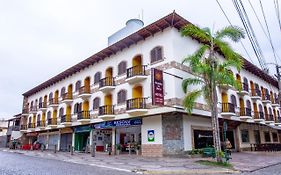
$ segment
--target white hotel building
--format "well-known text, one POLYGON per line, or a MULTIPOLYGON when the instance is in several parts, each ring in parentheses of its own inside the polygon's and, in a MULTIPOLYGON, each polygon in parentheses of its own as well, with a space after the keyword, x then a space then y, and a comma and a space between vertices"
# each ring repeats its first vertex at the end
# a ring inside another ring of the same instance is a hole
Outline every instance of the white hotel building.
MULTIPOLYGON (((212 138, 210 112, 203 98, 198 99, 191 116, 187 114, 182 105, 182 100, 185 95, 181 87, 182 79, 192 76, 189 67, 181 64, 183 58, 195 52, 200 47, 198 40, 187 37, 182 37, 179 30, 185 25, 190 23, 176 13, 172 13, 143 28, 143 22, 136 19, 130 20, 126 23, 126 27, 109 37, 109 46, 52 78, 24 93, 23 108, 21 120, 21 130, 27 138, 27 142, 32 143, 36 140, 44 144, 50 149, 56 148, 62 151, 68 151, 72 145, 76 151, 85 151, 95 142, 97 151, 106 151, 111 144, 113 150, 118 146, 123 154, 128 153, 129 145, 133 145, 131 153, 136 153, 135 149, 140 148, 142 156, 159 156, 175 154, 182 154, 186 151, 196 148, 201 148, 212 144, 212 138), (152 105, 152 84, 151 71, 154 67, 163 71, 164 106, 152 105)), ((277 80, 266 74, 254 65, 245 60, 244 69, 239 72, 232 70, 237 79, 243 84, 243 90, 239 92, 234 90, 230 87, 218 87, 219 99, 219 114, 221 129, 225 121, 228 125, 226 133, 233 146, 233 149, 238 151, 250 149, 252 143, 280 143, 281 139, 278 129, 281 124, 280 115, 280 106, 276 99, 278 91, 277 80)))

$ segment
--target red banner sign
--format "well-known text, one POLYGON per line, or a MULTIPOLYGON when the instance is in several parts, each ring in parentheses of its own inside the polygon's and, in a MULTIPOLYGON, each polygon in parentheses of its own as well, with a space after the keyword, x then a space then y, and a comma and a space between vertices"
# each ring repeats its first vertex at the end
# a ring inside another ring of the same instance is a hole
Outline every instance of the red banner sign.
POLYGON ((152 72, 152 103, 154 105, 164 105, 164 97, 163 80, 163 72, 162 70, 154 69, 153 67, 152 72))

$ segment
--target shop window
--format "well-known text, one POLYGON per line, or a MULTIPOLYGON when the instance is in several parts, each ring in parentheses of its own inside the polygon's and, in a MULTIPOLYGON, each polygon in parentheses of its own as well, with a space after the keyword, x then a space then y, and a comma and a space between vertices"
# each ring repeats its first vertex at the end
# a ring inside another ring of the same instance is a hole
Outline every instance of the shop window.
POLYGON ((151 63, 153 63, 163 59, 162 48, 163 47, 158 46, 154 48, 153 48, 150 53, 151 59, 151 63))
POLYGON ((77 81, 75 85, 75 91, 78 92, 81 86, 81 81, 77 81))
POLYGON ((272 133, 273 142, 278 142, 278 134, 276 133, 272 133))
POLYGON ((126 102, 126 98, 127 94, 125 90, 120 90, 117 94, 117 103, 120 104, 125 103, 126 102))
POLYGON ((249 134, 248 130, 241 130, 241 134, 242 142, 247 143, 249 142, 249 134))
POLYGON ((264 138, 265 142, 271 142, 270 133, 268 132, 264 132, 264 138))
POLYGON ((100 104, 100 99, 101 98, 97 97, 93 100, 93 110, 95 110, 99 108, 100 104))
POLYGON ((94 84, 99 83, 99 82, 101 78, 101 72, 97 72, 94 76, 94 84))
POLYGON ((213 135, 212 131, 204 130, 196 130, 192 131, 194 132, 194 147, 195 149, 199 149, 212 146, 213 144, 213 135))
POLYGON ((126 73, 127 65, 126 61, 123 61, 119 63, 118 66, 118 75, 122 75, 122 74, 126 73))

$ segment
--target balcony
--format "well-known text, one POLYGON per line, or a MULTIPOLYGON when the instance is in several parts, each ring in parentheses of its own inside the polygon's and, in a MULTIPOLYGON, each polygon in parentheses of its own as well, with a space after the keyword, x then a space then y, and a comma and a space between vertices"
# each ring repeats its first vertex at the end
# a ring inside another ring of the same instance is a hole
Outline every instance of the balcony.
POLYGON ((30 108, 30 113, 35 114, 36 114, 38 110, 37 107, 38 106, 34 106, 30 108))
POLYGON ((36 126, 41 129, 45 128, 46 124, 45 126, 45 121, 37 121, 37 125, 36 126))
POLYGON ((113 119, 115 118, 114 107, 113 105, 107 105, 99 107, 98 119, 99 118, 105 120, 113 119))
POLYGON ((248 84, 244 83, 242 83, 241 90, 242 91, 237 91, 237 94, 241 96, 248 95, 249 93, 249 88, 248 84))
POLYGON ((272 107, 280 107, 280 106, 278 102, 278 98, 275 98, 272 103, 272 107))
POLYGON ((34 130, 35 128, 35 123, 28 123, 28 129, 30 130, 34 130))
POLYGON ((264 122, 264 113, 262 112, 254 112, 254 121, 257 122, 264 122))
POLYGON ((43 112, 45 112, 47 109, 47 103, 46 102, 43 102, 39 103, 39 109, 43 112))
POLYGON ((266 117, 264 118, 266 118, 265 123, 268 124, 272 124, 276 121, 274 121, 274 117, 273 114, 269 114, 267 115, 266 113, 266 117))
POLYGON ((66 114, 66 115, 61 116, 61 124, 66 126, 70 126, 72 121, 71 116, 70 114, 66 114))
POLYGON ((246 119, 244 120, 251 119, 252 119, 252 112, 250 108, 241 108, 240 111, 240 119, 246 119))
POLYGON ((230 103, 222 103, 222 109, 221 116, 226 117, 231 117, 236 116, 235 109, 235 108, 234 104, 230 103))
POLYGON ((55 118, 49 118, 48 121, 48 127, 54 128, 57 127, 57 119, 55 118))
POLYGON ((279 117, 277 118, 276 119, 275 125, 281 125, 281 117, 279 117))
POLYGON ((126 82, 131 83, 129 84, 137 83, 146 79, 147 78, 146 71, 146 66, 144 65, 137 65, 139 66, 135 66, 127 69, 127 73, 126 82))
POLYGON ((84 100, 85 100, 91 97, 91 91, 89 86, 87 87, 88 86, 84 86, 79 88, 79 93, 78 97, 83 99, 84 100))
POLYGON ((99 90, 100 90, 105 93, 109 92, 115 89, 115 78, 111 77, 107 77, 102 79, 99 81, 99 90))
POLYGON ((73 102, 73 98, 72 93, 66 93, 62 95, 62 102, 68 105, 69 105, 73 102))
POLYGON ((29 114, 29 109, 28 108, 24 108, 23 110, 22 108, 22 116, 28 116, 29 114))
POLYGON ((53 98, 49 100, 49 106, 53 108, 57 108, 59 106, 58 102, 58 98, 53 98))
POLYGON ((231 89, 234 89, 233 86, 226 84, 221 84, 217 86, 219 87, 219 88, 225 91, 227 91, 231 89))
POLYGON ((146 107, 146 98, 133 98, 135 99, 130 99, 126 101, 126 110, 128 114, 133 115, 140 115, 148 112, 148 109, 146 107))
POLYGON ((261 91, 258 89, 252 89, 251 94, 251 99, 254 101, 263 99, 261 97, 261 91))
POLYGON ((81 111, 77 113, 77 121, 80 122, 84 123, 85 122, 90 122, 90 112, 88 111, 81 111))
POLYGON ((27 131, 27 125, 20 125, 20 131, 27 131))
POLYGON ((262 101, 264 104, 268 104, 271 103, 270 95, 268 94, 264 94, 262 97, 262 101))

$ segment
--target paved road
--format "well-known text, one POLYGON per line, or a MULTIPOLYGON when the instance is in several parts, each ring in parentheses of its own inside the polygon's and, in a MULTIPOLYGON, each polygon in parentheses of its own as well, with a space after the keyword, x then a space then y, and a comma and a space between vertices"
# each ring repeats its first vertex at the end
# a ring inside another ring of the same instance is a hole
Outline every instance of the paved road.
POLYGON ((40 158, 23 155, 18 153, 14 153, 4 152, 0 151, 0 175, 81 175, 109 175, 129 175, 135 173, 132 173, 121 171, 114 170, 92 166, 82 165, 60 161, 40 158))
POLYGON ((242 175, 281 175, 281 165, 279 164, 265 168, 249 173, 242 173, 242 175))

